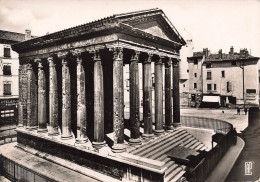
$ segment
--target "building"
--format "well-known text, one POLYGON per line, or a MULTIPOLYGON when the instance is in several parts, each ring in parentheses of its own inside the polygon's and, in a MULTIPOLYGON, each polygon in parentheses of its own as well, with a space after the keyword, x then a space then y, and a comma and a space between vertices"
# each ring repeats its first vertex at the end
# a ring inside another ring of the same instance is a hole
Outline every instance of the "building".
MULTIPOLYGON (((8 31, 0 30, 0 114, 0 125, 11 124, 17 124, 17 112, 19 93, 18 80, 19 72, 18 74, 19 66, 19 62, 17 53, 11 49, 11 45, 17 43, 21 42, 25 40, 25 34, 13 32, 8 31)), ((30 34, 29 30, 26 31, 30 34)))
POLYGON ((247 107, 251 106, 258 105, 259 96, 258 73, 258 62, 259 58, 250 55, 246 49, 241 49, 239 53, 235 52, 232 46, 228 54, 222 53, 222 50, 219 50, 218 54, 209 54, 209 52, 206 48, 198 57, 196 52, 194 56, 189 58, 190 78, 190 94, 195 94, 191 96, 191 102, 195 102, 197 106, 201 101, 204 103, 199 105, 202 107, 215 107, 219 106, 226 107, 243 107, 244 105, 247 107), (203 98, 200 96, 203 95, 203 98))
POLYGON ((186 45, 181 48, 180 53, 180 57, 181 59, 179 69, 180 67, 180 81, 179 79, 180 85, 180 105, 181 107, 185 107, 189 106, 189 66, 187 58, 193 56, 193 43, 191 34, 186 31, 185 39, 186 41, 186 45))

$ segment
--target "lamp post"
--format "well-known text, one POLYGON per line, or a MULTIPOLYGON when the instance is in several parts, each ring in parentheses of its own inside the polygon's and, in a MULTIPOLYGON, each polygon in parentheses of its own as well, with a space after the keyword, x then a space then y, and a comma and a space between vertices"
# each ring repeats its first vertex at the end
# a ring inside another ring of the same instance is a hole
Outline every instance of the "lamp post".
POLYGON ((244 61, 242 64, 242 68, 240 65, 240 67, 242 70, 243 86, 243 107, 245 111, 245 95, 244 82, 244 61))

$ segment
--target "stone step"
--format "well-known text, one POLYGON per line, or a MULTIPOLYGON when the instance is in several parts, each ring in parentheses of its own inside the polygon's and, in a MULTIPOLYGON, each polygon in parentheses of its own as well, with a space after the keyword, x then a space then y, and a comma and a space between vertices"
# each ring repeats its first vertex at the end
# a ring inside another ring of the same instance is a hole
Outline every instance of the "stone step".
POLYGON ((145 150, 138 154, 138 155, 146 157, 152 156, 155 152, 161 149, 163 148, 161 147, 167 146, 172 143, 175 142, 179 141, 179 140, 185 136, 187 136, 187 133, 180 133, 177 135, 175 135, 162 141, 159 143, 153 146, 147 150, 145 150))
POLYGON ((202 143, 201 142, 197 140, 197 142, 193 144, 193 145, 189 148, 194 149, 199 145, 202 143))
POLYGON ((173 182, 178 180, 177 179, 181 177, 181 176, 174 180, 172 179, 174 178, 180 173, 183 171, 185 171, 180 167, 175 168, 172 172, 171 171, 167 177, 166 175, 165 181, 168 181, 166 182, 171 181, 173 182))
POLYGON ((194 149, 199 150, 205 145, 202 143, 201 143, 194 149))
POLYGON ((171 164, 165 172, 165 178, 167 178, 170 174, 171 176, 171 174, 175 169, 179 167, 179 165, 175 164, 172 165, 171 164))
MULTIPOLYGON (((175 164, 175 161, 168 161, 165 165, 165 167, 169 168, 171 166, 175 164)), ((168 169, 167 168, 167 170, 168 170, 168 169)))
POLYGON ((167 135, 157 140, 153 141, 147 145, 143 147, 142 147, 138 150, 134 151, 133 154, 143 156, 151 151, 170 141, 175 137, 178 137, 184 134, 186 132, 184 131, 182 132, 180 132, 174 135, 174 134, 167 135))
POLYGON ((189 134, 185 133, 171 138, 167 138, 169 139, 163 141, 157 145, 152 147, 145 151, 141 153, 141 155, 148 158, 151 157, 158 152, 163 150, 165 148, 170 145, 172 145, 188 135, 189 134))
POLYGON ((191 146, 195 143, 197 142, 197 141, 194 137, 193 140, 189 143, 183 146, 183 147, 187 148, 191 148, 189 147, 191 146))
POLYGON ((175 176, 169 180, 167 178, 168 181, 165 180, 165 182, 171 181, 172 182, 178 181, 178 180, 187 172, 183 170, 181 171, 175 176))
POLYGON ((174 141, 166 145, 165 145, 159 150, 157 150, 155 154, 154 152, 152 156, 151 155, 149 156, 151 159, 155 159, 155 160, 163 154, 167 153, 168 152, 174 147, 180 145, 182 143, 181 140, 184 140, 190 136, 183 135, 183 137, 177 141, 177 142, 173 140, 174 141))
POLYGON ((183 130, 177 130, 172 133, 170 133, 165 136, 161 137, 162 138, 155 140, 157 141, 151 142, 146 142, 148 143, 141 145, 138 149, 131 151, 129 151, 131 152, 129 153, 136 154, 148 148, 150 148, 150 147, 159 143, 162 141, 164 141, 166 138, 170 138, 171 136, 179 134, 179 133, 183 133, 183 131, 186 132, 183 130))

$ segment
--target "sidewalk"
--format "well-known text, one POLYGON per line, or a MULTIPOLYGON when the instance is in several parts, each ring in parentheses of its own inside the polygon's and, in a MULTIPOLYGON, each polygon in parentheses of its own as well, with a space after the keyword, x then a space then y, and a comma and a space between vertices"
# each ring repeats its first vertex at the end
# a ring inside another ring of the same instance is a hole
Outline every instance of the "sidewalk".
POLYGON ((240 137, 237 137, 237 141, 236 145, 231 146, 224 156, 213 171, 211 173, 207 179, 206 181, 209 182, 216 182, 214 181, 220 182, 224 182, 229 174, 239 156, 241 152, 244 147, 245 143, 240 137))

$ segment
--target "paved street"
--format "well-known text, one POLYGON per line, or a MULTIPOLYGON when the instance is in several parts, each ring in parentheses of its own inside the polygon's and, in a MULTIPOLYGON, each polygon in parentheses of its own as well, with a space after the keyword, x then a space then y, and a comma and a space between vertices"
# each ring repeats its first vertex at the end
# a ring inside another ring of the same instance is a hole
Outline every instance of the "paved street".
POLYGON ((222 120, 228 122, 232 124, 235 129, 236 127, 237 132, 240 133, 245 129, 247 128, 248 124, 248 116, 246 116, 242 109, 239 116, 237 113, 236 109, 204 109, 190 108, 180 109, 181 116, 189 116, 204 117, 209 118, 222 120), (224 113, 222 112, 223 110, 224 112, 224 113))

